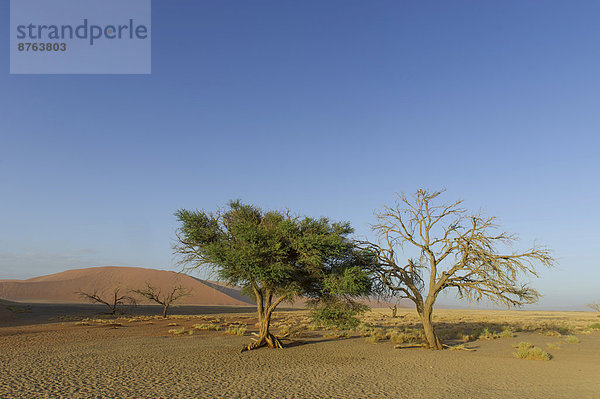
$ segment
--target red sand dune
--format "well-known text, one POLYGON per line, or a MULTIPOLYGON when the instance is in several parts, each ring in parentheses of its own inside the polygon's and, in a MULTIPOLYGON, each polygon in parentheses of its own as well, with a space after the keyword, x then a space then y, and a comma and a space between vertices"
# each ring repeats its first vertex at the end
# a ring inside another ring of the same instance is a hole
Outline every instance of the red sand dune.
MULTIPOLYGON (((129 290, 145 288, 147 282, 153 286, 160 288, 162 292, 168 291, 178 285, 190 290, 190 295, 180 299, 177 304, 188 305, 245 306, 254 304, 249 298, 241 294, 239 288, 233 288, 220 283, 203 280, 184 274, 171 271, 132 267, 105 266, 70 270, 64 272, 23 280, 0 280, 0 299, 25 302, 68 303, 85 303, 90 302, 75 292, 80 291, 90 293, 96 291, 104 298, 110 296, 116 287, 121 288, 120 293, 127 294, 129 290)), ((362 302, 373 308, 388 307, 388 303, 384 301, 370 300, 363 300, 362 302)), ((306 302, 304 298, 296 298, 293 304, 285 303, 282 307, 304 307, 306 302)), ((405 302, 400 302, 399 307, 408 307, 405 302)), ((140 296, 135 295, 141 303, 145 303, 140 296)))
POLYGON ((87 301, 75 292, 77 291, 90 292, 96 291, 105 295, 110 295, 116 287, 121 287, 121 293, 125 293, 130 290, 144 288, 146 282, 159 288, 164 292, 178 285, 190 290, 190 295, 180 299, 177 304, 200 305, 238 306, 251 305, 250 299, 240 294, 238 290, 175 272, 144 268, 107 266, 70 270, 60 273, 23 280, 0 280, 0 298, 24 302, 60 302, 81 303, 87 301))

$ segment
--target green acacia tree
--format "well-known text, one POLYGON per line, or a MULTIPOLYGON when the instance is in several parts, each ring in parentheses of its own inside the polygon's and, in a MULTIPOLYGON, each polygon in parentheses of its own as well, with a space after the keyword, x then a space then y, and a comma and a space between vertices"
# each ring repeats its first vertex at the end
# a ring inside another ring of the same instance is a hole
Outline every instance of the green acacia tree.
POLYGON ((263 346, 282 348, 280 340, 268 331, 273 312, 280 303, 291 300, 298 295, 313 299, 339 297, 345 299, 370 294, 371 283, 364 264, 375 260, 368 251, 358 249, 348 237, 354 232, 348 223, 332 223, 326 218, 295 217, 286 212, 264 211, 255 206, 244 204, 239 201, 231 201, 227 208, 211 213, 203 211, 179 210, 174 214, 181 224, 177 232, 177 243, 174 248, 176 254, 180 256, 180 261, 187 269, 208 268, 216 273, 221 280, 233 285, 238 285, 255 295, 259 324, 258 340, 243 349, 249 350, 263 346))

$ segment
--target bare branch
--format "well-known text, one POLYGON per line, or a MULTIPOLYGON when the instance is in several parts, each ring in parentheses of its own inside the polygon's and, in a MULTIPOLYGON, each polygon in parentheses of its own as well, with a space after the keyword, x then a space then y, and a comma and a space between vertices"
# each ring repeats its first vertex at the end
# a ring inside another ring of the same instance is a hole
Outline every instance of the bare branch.
POLYGON ((547 248, 534 247, 524 251, 502 254, 498 250, 517 241, 516 236, 503 232, 497 232, 495 218, 475 214, 469 215, 461 208, 462 200, 440 205, 435 203, 443 191, 430 192, 419 189, 411 199, 402 194, 398 195, 393 207, 386 207, 375 213, 377 221, 372 227, 378 238, 378 242, 360 241, 361 245, 376 254, 379 263, 372 271, 377 280, 375 286, 387 295, 408 298, 414 302, 423 321, 430 346, 441 348, 432 327, 427 331, 435 301, 440 292, 449 287, 456 288, 460 297, 472 301, 487 300, 508 306, 519 306, 535 302, 540 294, 525 284, 521 284, 517 281, 524 276, 538 277, 536 265, 551 267, 555 261, 547 248), (421 252, 419 261, 409 259, 405 266, 396 256, 396 248, 410 244, 421 252), (423 283, 426 272, 429 283, 426 291, 423 283))
POLYGON ((87 299, 93 303, 99 303, 107 306, 110 310, 110 314, 113 315, 122 311, 120 308, 124 305, 134 305, 138 302, 133 297, 126 295, 120 295, 120 287, 116 287, 111 293, 109 297, 99 294, 97 288, 91 293, 80 291, 78 291, 75 293, 87 299))
POLYGON ((152 286, 147 281, 144 289, 131 290, 135 293, 149 300, 159 304, 163 306, 163 317, 166 317, 169 307, 175 302, 179 299, 185 296, 190 295, 191 290, 185 288, 179 285, 171 288, 171 290, 166 292, 167 293, 162 293, 160 288, 152 286))

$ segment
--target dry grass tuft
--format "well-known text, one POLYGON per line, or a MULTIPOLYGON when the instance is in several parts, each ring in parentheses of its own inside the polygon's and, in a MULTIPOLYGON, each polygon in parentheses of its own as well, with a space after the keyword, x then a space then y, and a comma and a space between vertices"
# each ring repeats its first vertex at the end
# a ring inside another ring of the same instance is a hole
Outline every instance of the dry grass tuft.
POLYGON ((204 324, 195 324, 191 327, 198 330, 212 331, 219 331, 221 330, 221 326, 217 324, 210 323, 206 323, 204 324))
MULTIPOLYGON (((380 336, 374 335, 369 336, 365 337, 365 342, 370 343, 376 343, 381 341, 382 340, 380 336)), ((384 337, 383 339, 385 339, 384 337)))
POLYGON ((184 334, 185 330, 185 327, 181 327, 181 328, 174 329, 170 329, 168 332, 169 334, 178 335, 184 334))
POLYGON ((384 341, 390 338, 390 335, 385 329, 376 327, 372 327, 367 330, 360 335, 365 336, 365 341, 369 343, 375 343, 379 342, 384 341))
POLYGON ((478 337, 478 339, 483 340, 493 340, 500 337, 500 335, 492 331, 490 331, 486 326, 480 333, 478 337))
POLYGON ((396 331, 389 334, 389 338, 393 344, 411 343, 415 343, 420 342, 424 339, 422 331, 416 330, 409 330, 407 329, 403 331, 396 331))
POLYGON ((509 329, 505 329, 498 335, 502 338, 513 338, 515 335, 513 331, 509 329))
POLYGON ((532 344, 527 342, 520 342, 517 347, 517 351, 512 354, 517 358, 522 359, 536 360, 547 361, 551 360, 551 355, 544 351, 540 348, 536 347, 532 344))
POLYGON ((247 329, 247 325, 239 325, 237 326, 229 326, 225 331, 225 333, 235 335, 242 336, 246 333, 247 329))
POLYGON ((565 337, 565 342, 575 344, 580 343, 580 341, 577 337, 573 335, 568 335, 570 336, 565 337))
POLYGON ((279 330, 277 335, 281 337, 287 337, 294 338, 303 336, 305 332, 313 327, 312 326, 302 323, 300 324, 283 324, 279 330))
POLYGON ((341 339, 348 338, 351 336, 350 335, 347 331, 343 331, 341 332, 328 332, 324 334, 323 333, 323 338, 328 338, 341 339))

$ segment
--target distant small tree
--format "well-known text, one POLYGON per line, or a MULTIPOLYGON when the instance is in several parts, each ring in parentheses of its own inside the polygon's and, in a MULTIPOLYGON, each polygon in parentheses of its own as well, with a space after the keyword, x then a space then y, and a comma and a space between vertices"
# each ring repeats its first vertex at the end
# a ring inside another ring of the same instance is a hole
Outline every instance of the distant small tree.
POLYGON ((594 302, 596 303, 591 303, 587 305, 588 307, 597 312, 600 312, 600 302, 594 302))
POLYGON ((110 314, 114 315, 123 312, 122 307, 126 305, 136 305, 136 299, 128 295, 123 295, 120 293, 121 289, 116 287, 109 296, 105 296, 96 290, 90 293, 81 291, 75 293, 79 295, 93 303, 99 303, 107 306, 110 310, 110 314))
POLYGON ((516 242, 516 236, 503 232, 498 232, 493 217, 485 217, 479 214, 470 214, 460 207, 461 201, 445 204, 436 203, 442 191, 432 192, 419 189, 411 199, 401 194, 393 206, 387 206, 376 213, 377 221, 373 228, 378 236, 378 242, 362 241, 363 245, 377 254, 378 262, 372 271, 376 276, 378 290, 392 296, 411 299, 414 303, 423 325, 428 348, 443 349, 432 324, 433 309, 439 293, 449 288, 457 289, 459 297, 475 301, 485 299, 508 306, 520 306, 535 302, 539 296, 538 292, 525 284, 517 282, 521 275, 537 276, 535 265, 551 266, 554 261, 547 248, 534 247, 522 252, 499 253, 500 247, 516 242), (413 248, 419 257, 402 261, 398 255, 408 248, 413 248))
POLYGON ((170 306, 175 302, 181 298, 190 295, 190 290, 180 286, 175 286, 168 291, 163 293, 160 288, 152 286, 147 281, 144 289, 131 290, 135 293, 147 299, 163 306, 162 317, 166 318, 170 306))
POLYGON ((259 329, 258 340, 242 349, 249 350, 263 346, 281 349, 282 343, 269 330, 272 315, 277 306, 284 301, 290 301, 297 295, 315 299, 324 296, 336 296, 343 293, 351 297, 370 293, 370 278, 362 269, 364 261, 372 259, 356 248, 355 243, 347 237, 354 231, 348 223, 333 223, 325 218, 318 219, 294 217, 287 212, 264 211, 254 206, 244 204, 239 201, 231 201, 227 209, 212 213, 201 211, 179 210, 175 214, 181 225, 177 233, 178 242, 173 250, 181 257, 181 263, 189 269, 208 268, 216 272, 219 279, 233 285, 237 285, 254 294, 257 308, 259 329))

